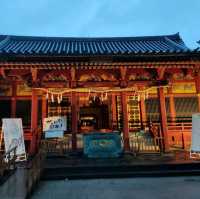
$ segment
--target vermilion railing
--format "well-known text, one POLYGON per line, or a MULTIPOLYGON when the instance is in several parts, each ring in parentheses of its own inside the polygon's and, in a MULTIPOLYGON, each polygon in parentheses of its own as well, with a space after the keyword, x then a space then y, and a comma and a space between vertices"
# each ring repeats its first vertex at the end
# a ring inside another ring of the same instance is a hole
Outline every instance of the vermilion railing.
POLYGON ((168 121, 168 130, 173 131, 191 131, 192 129, 192 122, 171 122, 169 123, 168 121))

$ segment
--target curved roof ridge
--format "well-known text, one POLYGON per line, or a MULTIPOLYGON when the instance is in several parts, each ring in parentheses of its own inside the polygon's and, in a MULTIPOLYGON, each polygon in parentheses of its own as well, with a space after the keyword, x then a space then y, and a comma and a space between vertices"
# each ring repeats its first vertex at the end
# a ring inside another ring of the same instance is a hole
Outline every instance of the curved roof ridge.
POLYGON ((39 56, 52 56, 75 56, 104 55, 128 55, 157 53, 173 53, 186 52, 190 50, 185 44, 178 33, 172 35, 154 36, 127 37, 62 37, 44 37, 22 36, 0 35, 0 54, 8 55, 39 56))
POLYGON ((177 43, 178 42, 174 41, 175 39, 174 38, 172 39, 166 36, 165 38, 166 40, 167 41, 173 45, 177 48, 180 49, 181 48, 183 50, 190 50, 186 45, 180 36, 178 32, 177 34, 176 41, 177 39, 181 42, 177 43), (180 44, 178 43, 182 43, 182 45, 180 44))
POLYGON ((118 40, 122 41, 120 40, 159 40, 165 37, 172 38, 177 38, 177 33, 175 34, 170 35, 166 35, 148 36, 125 36, 107 37, 60 37, 42 36, 28 36, 12 35, 0 35, 0 37, 2 36, 6 37, 8 36, 12 39, 17 40, 64 40, 81 41, 96 41, 100 40, 103 41, 110 40, 114 41, 118 40))

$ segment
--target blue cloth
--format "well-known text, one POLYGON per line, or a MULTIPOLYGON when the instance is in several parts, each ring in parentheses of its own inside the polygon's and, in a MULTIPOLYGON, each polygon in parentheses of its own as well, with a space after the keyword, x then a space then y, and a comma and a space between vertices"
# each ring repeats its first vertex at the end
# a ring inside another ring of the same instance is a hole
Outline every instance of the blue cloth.
POLYGON ((91 158, 104 158, 115 157, 119 157, 122 152, 121 139, 121 137, 119 133, 112 133, 114 132, 109 133, 105 133, 93 132, 95 133, 86 134, 83 136, 84 146, 84 155, 91 158))

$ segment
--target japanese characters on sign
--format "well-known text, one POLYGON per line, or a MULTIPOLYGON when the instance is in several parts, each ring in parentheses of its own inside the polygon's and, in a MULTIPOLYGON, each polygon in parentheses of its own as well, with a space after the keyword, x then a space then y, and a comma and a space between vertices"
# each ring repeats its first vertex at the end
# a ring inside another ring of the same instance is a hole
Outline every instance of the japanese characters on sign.
POLYGON ((63 117, 59 116, 55 116, 53 117, 49 117, 44 119, 43 126, 43 131, 66 131, 67 129, 66 117, 62 116, 63 117))

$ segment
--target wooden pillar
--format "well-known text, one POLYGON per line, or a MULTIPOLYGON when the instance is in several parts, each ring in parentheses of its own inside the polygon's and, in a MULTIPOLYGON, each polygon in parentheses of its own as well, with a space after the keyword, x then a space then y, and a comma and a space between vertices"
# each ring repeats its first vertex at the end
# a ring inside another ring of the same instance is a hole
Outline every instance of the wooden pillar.
POLYGON ((72 113, 72 149, 74 152, 77 148, 77 139, 76 135, 77 137, 78 125, 78 114, 77 116, 78 112, 77 114, 78 107, 77 100, 77 94, 74 92, 72 92, 71 102, 72 110, 71 109, 72 113))
POLYGON ((195 78, 195 83, 197 96, 198 102, 198 112, 200 112, 200 74, 198 74, 195 78))
POLYGON ((13 82, 12 87, 12 91, 11 106, 11 117, 14 118, 16 117, 16 94, 17 90, 16 92, 17 87, 16 82, 13 82))
POLYGON ((38 97, 35 89, 33 87, 32 91, 31 112, 31 126, 32 138, 30 148, 30 154, 34 154, 36 151, 37 136, 38 122, 38 97))
POLYGON ((176 121, 176 113, 175 104, 174 95, 172 91, 172 87, 170 87, 168 88, 169 98, 169 108, 171 121, 174 122, 176 121))
POLYGON ((170 115, 172 122, 175 122, 176 118, 176 114, 175 105, 174 96, 175 95, 171 94, 169 96, 169 101, 170 111, 170 115))
POLYGON ((198 112, 200 112, 200 93, 197 94, 198 106, 198 112))
POLYGON ((17 98, 13 97, 11 99, 11 117, 14 118, 16 117, 16 99, 17 98))
POLYGON ((165 152, 169 151, 168 133, 167 130, 167 118, 166 109, 165 100, 164 89, 163 87, 159 87, 158 89, 159 105, 160 109, 161 123, 161 127, 162 135, 164 139, 164 148, 165 152))
POLYGON ((112 111, 112 127, 113 129, 117 127, 117 117, 116 102, 116 96, 113 92, 111 98, 112 98, 111 101, 111 105, 112 109, 111 107, 112 111))
POLYGON ((122 107, 123 119, 123 135, 124 145, 124 149, 125 151, 129 151, 130 150, 129 135, 128 120, 128 115, 127 100, 127 96, 125 92, 121 92, 122 107))
POLYGON ((42 122, 44 121, 44 117, 45 119, 47 115, 47 101, 46 96, 43 96, 42 99, 42 122))
POLYGON ((140 100, 140 112, 142 127, 144 127, 145 126, 147 121, 146 116, 146 112, 145 101, 144 96, 141 95, 140 100))

